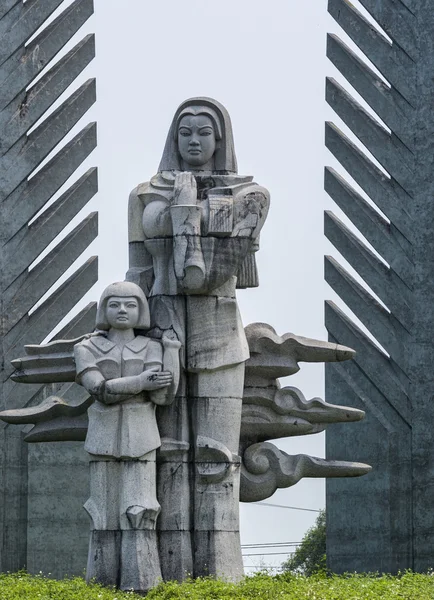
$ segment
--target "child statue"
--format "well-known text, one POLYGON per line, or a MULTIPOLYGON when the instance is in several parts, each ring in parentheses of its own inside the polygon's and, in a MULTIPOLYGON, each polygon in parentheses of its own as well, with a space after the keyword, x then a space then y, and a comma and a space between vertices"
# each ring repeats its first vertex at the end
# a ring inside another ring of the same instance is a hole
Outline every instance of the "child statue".
POLYGON ((179 375, 178 358, 180 342, 165 339, 161 342, 135 333, 135 329, 148 329, 150 322, 148 303, 142 290, 134 283, 122 282, 109 285, 102 294, 98 309, 96 326, 100 333, 75 344, 76 381, 88 390, 95 401, 88 410, 89 426, 84 447, 90 455, 90 497, 84 506, 91 518, 91 533, 87 571, 87 578, 118 586, 122 589, 149 590, 162 578, 157 546, 156 523, 160 508, 156 495, 156 450, 161 444, 155 413, 156 405, 166 405, 173 401, 179 375))

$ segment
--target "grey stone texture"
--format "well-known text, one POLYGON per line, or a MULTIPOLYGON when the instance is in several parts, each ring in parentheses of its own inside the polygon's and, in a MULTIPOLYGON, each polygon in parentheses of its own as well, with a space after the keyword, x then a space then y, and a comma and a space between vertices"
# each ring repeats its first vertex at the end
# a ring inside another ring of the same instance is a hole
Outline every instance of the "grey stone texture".
POLYGON ((332 80, 327 81, 327 101, 358 138, 365 149, 377 159, 388 175, 380 169, 333 124, 326 126, 326 144, 342 166, 370 198, 369 202, 332 169, 326 169, 325 189, 377 253, 330 212, 326 214, 325 234, 366 283, 360 285, 334 258, 326 257, 325 272, 326 280, 369 331, 378 345, 332 303, 326 304, 326 324, 331 341, 350 345, 358 352, 353 362, 326 366, 326 396, 366 411, 367 419, 351 433, 340 424, 327 433, 327 458, 346 459, 357 449, 357 459, 370 463, 374 469, 362 482, 327 481, 327 553, 329 568, 334 571, 382 571, 394 573, 408 568, 423 572, 431 567, 434 554, 432 500, 433 444, 432 421, 434 297, 433 256, 434 219, 432 210, 434 153, 433 81, 434 15, 430 0, 360 1, 391 39, 387 39, 346 0, 329 0, 329 12, 386 79, 389 86, 359 57, 336 36, 329 36, 327 54, 334 64, 391 131, 377 121, 342 87, 332 80))
POLYGON ((307 401, 301 391, 293 387, 281 388, 277 378, 294 374, 300 369, 299 362, 341 362, 354 357, 354 351, 348 347, 298 336, 288 333, 280 337, 271 326, 261 323, 255 323, 245 327, 250 350, 250 357, 246 364, 246 374, 243 401, 240 438, 240 453, 242 457, 240 496, 241 501, 248 502, 260 501, 269 497, 278 489, 292 486, 304 477, 356 477, 370 472, 370 465, 345 461, 331 461, 304 455, 290 456, 266 440, 317 433, 324 430, 329 424, 354 422, 363 419, 365 413, 361 410, 327 403, 318 398, 307 401))
POLYGON ((88 458, 81 445, 73 441, 63 444, 26 444, 28 451, 27 526, 27 569, 34 574, 42 571, 53 575, 68 574, 83 574, 83 561, 88 549, 88 517, 81 508, 89 493, 88 458))
POLYGON ((360 420, 364 412, 326 404, 318 399, 309 402, 298 392, 279 392, 278 378, 299 371, 298 361, 317 362, 347 360, 355 354, 350 348, 288 334, 280 338, 269 325, 255 324, 243 329, 236 301, 236 289, 258 286, 255 253, 259 248, 259 235, 268 211, 269 193, 250 178, 238 175, 229 115, 222 105, 210 98, 192 98, 181 104, 174 116, 158 172, 151 180, 136 187, 130 195, 129 212, 130 268, 126 277, 143 288, 150 301, 152 336, 172 335, 181 342, 181 380, 176 400, 172 405, 160 408, 157 414, 159 429, 163 442, 159 455, 158 496, 162 507, 158 522, 162 568, 165 580, 212 574, 236 581, 243 575, 239 536, 239 499, 249 501, 270 496, 279 487, 291 485, 304 476, 335 476, 360 475, 369 471, 369 466, 346 462, 331 463, 308 457, 290 457, 281 453, 270 469, 258 471, 252 460, 242 457, 251 454, 255 443, 282 436, 321 431, 330 422, 360 420))
POLYGON ((144 593, 156 585, 162 578, 158 548, 156 521, 161 509, 157 498, 156 449, 162 446, 155 413, 156 405, 168 405, 174 401, 179 381, 179 358, 180 342, 164 338, 160 341, 136 334, 135 330, 150 329, 150 319, 148 302, 141 288, 131 282, 122 282, 109 285, 101 296, 96 318, 97 334, 88 336, 74 345, 76 380, 92 396, 93 402, 88 410, 89 422, 84 448, 90 454, 90 495, 84 506, 91 519, 91 534, 86 579, 144 593))
POLYGON ((164 466, 159 476, 161 515, 158 525, 160 532, 160 549, 164 578, 184 579, 187 575, 214 575, 236 580, 242 576, 243 569, 239 536, 239 488, 241 459, 238 455, 244 381, 244 362, 250 355, 235 296, 238 272, 244 271, 243 287, 257 286, 256 269, 251 266, 258 247, 258 237, 268 211, 269 193, 250 178, 238 175, 229 115, 222 105, 210 98, 193 98, 181 104, 173 119, 158 172, 150 182, 141 184, 131 193, 129 207, 130 268, 126 278, 140 283, 150 299, 151 325, 154 335, 171 334, 182 343, 180 387, 174 404, 160 409, 157 414, 160 436, 170 441, 173 451, 161 451, 164 466), (176 473, 176 485, 168 485, 161 477, 163 472, 176 473), (190 507, 190 515, 180 516, 181 507, 190 507), (247 260, 251 268, 243 268, 247 260))
MULTIPOLYGON (((0 412, 0 419, 9 424, 34 424, 25 434, 26 442, 81 440, 90 457, 90 491, 84 507, 90 518, 90 539, 86 578, 146 594, 159 581, 211 575, 235 581, 244 576, 239 531, 239 501, 255 501, 270 497, 278 488, 292 486, 303 477, 344 477, 364 475, 371 469, 366 464, 285 454, 267 440, 322 431, 330 424, 359 421, 364 415, 363 410, 327 403, 318 398, 307 400, 297 388, 281 388, 278 379, 298 372, 300 362, 340 362, 355 357, 350 347, 289 334, 279 336, 270 325, 255 322, 244 330, 237 306, 236 287, 255 287, 258 283, 255 259, 259 234, 267 214, 269 194, 249 177, 238 176, 229 115, 224 107, 210 98, 193 98, 183 103, 175 113, 158 174, 131 192, 129 208, 130 266, 126 281, 112 284, 103 292, 96 315, 96 329, 71 341, 67 333, 86 321, 80 317, 61 335, 65 338, 43 345, 25 345, 26 356, 13 360, 9 379, 12 391, 27 383, 30 397, 36 385, 51 384, 53 393, 26 407, 16 402, 0 412)), ((25 311, 17 289, 12 292, 18 300, 14 311, 25 311)))
MULTIPOLYGON (((92 213, 30 271, 29 267, 98 190, 96 169, 91 169, 47 208, 52 197, 96 146, 95 124, 88 125, 60 150, 56 147, 95 101, 95 84, 91 79, 71 95, 49 116, 44 118, 46 112, 94 57, 94 36, 86 36, 60 60, 50 63, 93 12, 92 0, 75 0, 50 25, 43 27, 47 18, 62 4, 61 0, 38 0, 28 3, 6 0, 0 9, 0 188, 1 212, 0 239, 2 246, 0 261, 1 332, 0 351, 1 363, 0 408, 4 410, 35 406, 59 391, 62 385, 37 383, 22 387, 10 378, 13 370, 10 360, 21 354, 25 344, 42 342, 97 280, 97 260, 94 256, 76 271, 31 314, 30 310, 97 236, 97 217, 92 213), (27 179, 52 150, 55 155, 31 179, 27 179), (48 64, 48 69, 35 84, 36 79, 48 64), (31 133, 27 133, 42 117, 42 121, 31 133), (38 30, 38 35, 26 46, 27 41, 38 30), (28 225, 39 211, 43 211, 38 218, 28 225)), ((82 574, 87 542, 84 533, 85 520, 81 507, 88 488, 87 467, 82 445, 71 441, 63 446, 28 446, 24 441, 28 429, 3 423, 0 427, 0 455, 3 492, 0 501, 0 571, 15 571, 25 567, 31 572, 49 572, 55 576, 82 574)), ((95 317, 95 305, 89 305, 63 329, 67 338, 86 333, 95 317)))

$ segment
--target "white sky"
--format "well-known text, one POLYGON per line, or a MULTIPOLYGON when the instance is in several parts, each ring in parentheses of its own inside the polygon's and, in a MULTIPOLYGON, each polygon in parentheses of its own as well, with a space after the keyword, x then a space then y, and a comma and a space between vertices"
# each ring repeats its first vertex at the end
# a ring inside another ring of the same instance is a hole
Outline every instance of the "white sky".
MULTIPOLYGON (((348 134, 346 128, 324 102, 325 75, 330 75, 349 88, 325 56, 326 31, 335 32, 352 46, 326 11, 326 1, 278 0, 230 0, 181 2, 177 0, 95 0, 95 14, 66 48, 70 48, 89 31, 97 34, 97 57, 68 92, 89 77, 97 76, 97 102, 70 137, 91 120, 98 121, 98 148, 71 180, 96 164, 99 169, 99 194, 69 226, 74 227, 90 210, 99 210, 100 235, 75 266, 94 253, 100 256, 100 280, 79 306, 97 298, 107 283, 123 279, 127 268, 127 203, 130 190, 156 173, 172 115, 181 101, 196 94, 214 97, 225 105, 231 114, 240 174, 253 174, 257 182, 271 190, 271 211, 261 235, 261 251, 257 254, 261 287, 239 293, 239 303, 244 324, 257 321, 270 323, 280 334, 288 332, 326 340, 323 311, 325 297, 341 304, 323 280, 323 254, 337 254, 323 236, 323 210, 332 209, 342 220, 347 221, 323 190, 323 167, 328 164, 343 172, 324 146, 324 121, 332 120, 348 134)), ((245 504, 241 506, 242 544, 300 540, 317 514, 245 504)), ((325 505, 325 485, 323 480, 305 480, 290 489, 279 491, 266 502, 318 509, 325 505)), ((300 387, 306 397, 324 396, 323 366, 307 365, 286 383, 300 387)), ((324 438, 322 434, 278 441, 279 448, 292 454, 303 453, 324 457, 324 438)), ((285 559, 284 555, 265 557, 262 563, 278 565, 285 559)), ((246 558, 246 564, 259 564, 260 557, 246 558)))

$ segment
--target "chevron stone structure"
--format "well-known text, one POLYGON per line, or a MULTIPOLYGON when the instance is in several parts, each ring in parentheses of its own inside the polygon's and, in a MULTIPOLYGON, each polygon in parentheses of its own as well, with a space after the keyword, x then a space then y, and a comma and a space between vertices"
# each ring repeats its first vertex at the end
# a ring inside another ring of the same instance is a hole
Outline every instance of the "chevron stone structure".
POLYGON ((333 79, 327 80, 327 102, 361 142, 356 145, 332 123, 326 124, 326 145, 362 192, 357 191, 351 179, 326 168, 325 189, 361 235, 355 234, 331 212, 325 214, 325 235, 366 284, 362 285, 332 257, 325 258, 325 279, 371 335, 366 335, 347 315, 329 301, 326 305, 326 324, 331 341, 350 346, 358 352, 354 361, 326 365, 326 397, 366 410, 366 420, 351 432, 338 425, 327 433, 327 458, 344 460, 347 455, 372 465, 374 470, 361 481, 327 480, 327 558, 332 571, 380 571, 396 573, 400 569, 426 570, 434 565, 434 135, 434 14, 432 0, 359 0, 380 27, 373 26, 348 0, 330 0, 328 10, 345 33, 353 40, 367 60, 352 51, 337 35, 328 36, 328 57, 355 91, 362 96, 378 117, 372 117, 347 90, 333 79))
MULTIPOLYGON (((31 407, 55 391, 72 403, 83 393, 75 383, 21 386, 10 379, 13 368, 10 361, 22 352, 24 345, 50 339, 50 333, 68 314, 97 280, 97 257, 91 257, 52 292, 53 286, 97 236, 97 213, 90 214, 48 252, 44 252, 97 191, 97 172, 94 167, 78 178, 74 173, 96 146, 96 124, 85 125, 67 144, 61 142, 95 102, 95 82, 92 78, 76 89, 53 111, 53 104, 70 86, 94 57, 94 36, 87 35, 66 53, 61 50, 93 13, 92 0, 78 0, 62 8, 63 0, 1 0, 0 9, 0 191, 1 210, 0 233, 2 248, 0 257, 1 367, 0 406, 4 409, 31 407)), ((42 570, 59 577, 65 573, 82 574, 87 555, 88 529, 87 519, 81 507, 88 494, 87 460, 82 445, 75 442, 42 445, 24 443, 25 431, 2 422, 0 430, 1 481, 0 504, 0 571, 15 571, 26 565, 30 572, 42 570)), ((90 304, 71 320, 57 336, 74 337, 92 329, 95 318, 95 304, 90 304)))

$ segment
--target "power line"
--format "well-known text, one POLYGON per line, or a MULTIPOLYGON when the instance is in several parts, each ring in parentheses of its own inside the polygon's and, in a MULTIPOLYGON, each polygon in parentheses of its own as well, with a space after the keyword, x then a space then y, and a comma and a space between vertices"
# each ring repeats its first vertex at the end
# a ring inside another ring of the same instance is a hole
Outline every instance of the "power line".
POLYGON ((298 507, 268 503, 264 502, 255 502, 254 505, 259 505, 271 507, 275 507, 288 509, 295 510, 311 512, 319 513, 322 511, 318 509, 313 509, 298 507))
POLYGON ((271 542, 269 543, 262 543, 252 544, 254 543, 249 544, 241 545, 241 548, 259 548, 276 547, 293 546, 297 546, 301 544, 301 542, 271 542))
POLYGON ((293 552, 271 552, 267 553, 259 553, 243 554, 243 557, 257 556, 261 556, 280 555, 291 555, 295 553, 293 552))
POLYGON ((255 545, 252 541, 250 544, 241 544, 241 548, 248 548, 249 546, 253 547, 258 546, 291 546, 294 544, 301 544, 301 542, 259 542, 255 545))
POLYGON ((244 565, 245 568, 250 568, 258 570, 263 570, 272 569, 283 570, 282 566, 281 565, 277 566, 273 565, 261 565, 263 566, 257 565, 244 565))

